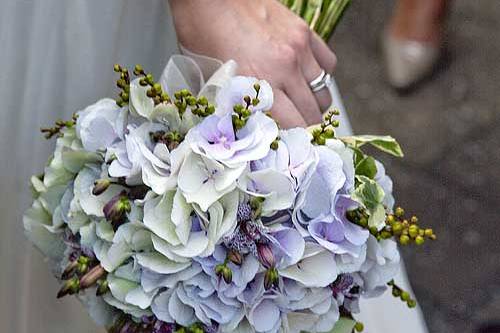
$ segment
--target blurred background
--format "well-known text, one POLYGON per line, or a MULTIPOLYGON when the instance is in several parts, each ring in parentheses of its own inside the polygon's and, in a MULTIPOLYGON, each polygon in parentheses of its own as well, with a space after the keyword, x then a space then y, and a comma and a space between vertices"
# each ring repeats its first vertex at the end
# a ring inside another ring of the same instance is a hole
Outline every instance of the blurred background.
POLYGON ((339 59, 335 76, 356 133, 390 134, 397 138, 406 154, 405 159, 386 158, 379 153, 389 174, 394 178, 396 201, 410 212, 418 215, 423 224, 431 224, 439 238, 437 242, 427 243, 420 249, 403 252, 414 289, 425 315, 430 332, 474 332, 485 323, 500 322, 500 219, 496 210, 500 207, 500 52, 500 0, 451 0, 446 37, 447 56, 436 73, 412 91, 403 95, 396 93, 386 82, 379 44, 380 34, 391 15, 394 1, 379 1, 353 1, 330 42, 339 59))

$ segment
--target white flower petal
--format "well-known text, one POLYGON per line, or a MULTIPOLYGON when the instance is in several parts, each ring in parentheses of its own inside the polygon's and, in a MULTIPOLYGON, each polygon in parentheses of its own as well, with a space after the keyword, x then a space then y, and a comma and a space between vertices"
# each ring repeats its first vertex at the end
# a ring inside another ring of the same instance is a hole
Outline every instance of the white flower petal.
POLYGON ((279 270, 280 276, 286 277, 299 282, 303 284, 307 287, 325 287, 334 282, 338 275, 335 261, 333 255, 327 251, 323 251, 313 256, 303 259, 296 264, 287 268, 279 270))

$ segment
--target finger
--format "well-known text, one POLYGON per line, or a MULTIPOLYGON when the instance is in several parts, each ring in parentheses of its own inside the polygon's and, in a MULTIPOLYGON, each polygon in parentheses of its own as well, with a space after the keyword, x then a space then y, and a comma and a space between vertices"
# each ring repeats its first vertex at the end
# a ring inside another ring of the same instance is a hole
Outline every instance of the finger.
POLYGON ((276 89, 274 92, 274 103, 271 112, 274 118, 278 121, 279 125, 283 128, 306 127, 307 123, 303 117, 292 102, 282 90, 276 89))
MULTIPOLYGON (((301 66, 303 74, 308 85, 308 89, 311 89, 309 85, 312 81, 319 77, 324 69, 320 66, 311 49, 308 47, 304 54, 301 66)), ((331 105, 332 99, 328 89, 322 89, 312 94, 316 100, 316 101, 321 114, 328 109, 331 105)), ((326 68, 324 72, 327 72, 326 68)))
POLYGON ((322 114, 319 108, 318 103, 308 83, 304 77, 298 73, 297 75, 294 75, 294 79, 291 79, 285 83, 285 92, 288 97, 293 103, 295 107, 300 113, 308 125, 315 124, 320 122, 322 118, 322 114))
POLYGON ((313 32, 311 38, 311 49, 314 56, 317 61, 322 68, 328 73, 333 73, 336 67, 337 59, 335 54, 329 47, 317 34, 313 32))

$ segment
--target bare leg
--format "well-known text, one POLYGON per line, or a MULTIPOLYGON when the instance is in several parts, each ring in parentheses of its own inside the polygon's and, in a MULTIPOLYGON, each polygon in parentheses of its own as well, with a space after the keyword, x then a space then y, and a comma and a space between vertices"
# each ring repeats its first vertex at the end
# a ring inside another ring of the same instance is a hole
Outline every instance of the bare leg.
POLYGON ((389 83, 396 88, 407 89, 431 73, 439 59, 441 46, 443 39, 444 22, 450 0, 399 0, 396 5, 393 16, 390 21, 384 35, 384 53, 389 83))
POLYGON ((449 4, 449 0, 398 0, 394 13, 389 25, 390 34, 396 38, 400 39, 413 40, 426 43, 430 43, 437 46, 441 43, 442 39, 444 22, 447 10, 449 4))

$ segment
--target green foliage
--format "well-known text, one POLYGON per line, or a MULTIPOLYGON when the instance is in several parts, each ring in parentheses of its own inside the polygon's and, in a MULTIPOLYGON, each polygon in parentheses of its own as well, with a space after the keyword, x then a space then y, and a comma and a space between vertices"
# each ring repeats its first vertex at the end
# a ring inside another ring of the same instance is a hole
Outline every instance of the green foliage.
POLYGON ((313 30, 322 38, 326 41, 331 37, 343 14, 352 0, 281 0, 282 3, 295 13, 303 18, 312 30, 313 30))
POLYGON ((377 171, 377 169, 374 158, 370 156, 364 156, 355 166, 355 173, 356 175, 365 176, 371 179, 374 179, 376 175, 377 171))
POLYGON ((378 149, 384 152, 397 157, 403 157, 404 155, 402 150, 399 144, 393 137, 389 136, 365 135, 360 135, 358 136, 352 136, 342 137, 341 139, 344 143, 353 148, 359 148, 365 144, 369 144, 378 149))
POLYGON ((368 226, 378 228, 383 225, 386 218, 385 209, 382 203, 385 195, 383 190, 377 182, 365 176, 356 176, 357 185, 352 198, 363 205, 369 215, 368 226))

